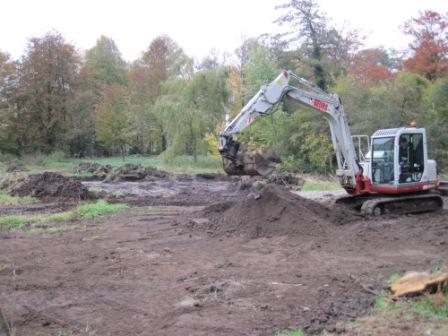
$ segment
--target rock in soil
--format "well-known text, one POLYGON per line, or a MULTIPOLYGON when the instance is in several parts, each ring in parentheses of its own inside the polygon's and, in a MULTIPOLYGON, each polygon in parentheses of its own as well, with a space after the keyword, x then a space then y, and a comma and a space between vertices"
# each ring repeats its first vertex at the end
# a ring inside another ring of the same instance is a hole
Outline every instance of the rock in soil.
POLYGON ((94 195, 80 182, 57 173, 51 172, 43 172, 45 173, 31 175, 15 185, 10 190, 10 194, 14 196, 21 196, 19 197, 29 196, 36 197, 42 200, 50 200, 54 199, 69 200, 84 200, 94 198, 94 195))

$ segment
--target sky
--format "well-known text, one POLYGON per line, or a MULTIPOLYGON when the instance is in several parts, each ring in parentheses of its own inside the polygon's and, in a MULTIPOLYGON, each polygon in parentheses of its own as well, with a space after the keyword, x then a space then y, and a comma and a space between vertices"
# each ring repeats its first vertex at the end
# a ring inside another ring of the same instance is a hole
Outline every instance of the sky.
MULTIPOLYGON (((275 0, 135 0, 3 0, 1 5, 0 26, 0 50, 18 59, 23 54, 29 38, 41 36, 52 29, 58 31, 81 52, 94 46, 98 37, 104 35, 112 37, 127 61, 135 60, 148 46, 152 39, 162 34, 167 34, 179 44, 188 55, 200 60, 214 50, 218 53, 232 53, 241 43, 245 37, 256 37, 264 33, 279 32, 280 27, 272 22, 281 14, 273 7, 285 1, 275 0)), ((375 47, 382 46, 386 48, 405 49, 410 41, 400 30, 400 26, 411 17, 416 17, 420 11, 429 9, 448 14, 448 0, 316 0, 321 8, 337 27, 346 27, 359 30, 366 36, 365 47, 375 47)))

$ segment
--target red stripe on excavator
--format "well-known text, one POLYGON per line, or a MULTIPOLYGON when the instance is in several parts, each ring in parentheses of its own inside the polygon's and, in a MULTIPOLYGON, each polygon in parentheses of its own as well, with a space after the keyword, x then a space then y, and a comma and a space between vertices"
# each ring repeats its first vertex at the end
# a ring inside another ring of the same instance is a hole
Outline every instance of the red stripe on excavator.
POLYGON ((317 99, 314 99, 312 103, 313 107, 315 107, 315 108, 323 111, 326 112, 328 111, 328 104, 317 99))
POLYGON ((421 191, 431 189, 431 185, 427 182, 418 182, 418 183, 410 185, 389 186, 387 185, 372 185, 370 190, 373 192, 377 193, 388 194, 395 194, 408 193, 421 191))

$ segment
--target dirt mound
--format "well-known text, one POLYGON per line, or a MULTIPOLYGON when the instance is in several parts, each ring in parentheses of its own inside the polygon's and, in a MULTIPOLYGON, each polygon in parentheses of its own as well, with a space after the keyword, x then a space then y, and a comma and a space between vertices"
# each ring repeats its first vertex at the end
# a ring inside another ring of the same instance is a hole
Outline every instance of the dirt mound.
POLYGON ((113 167, 110 165, 102 165, 97 163, 81 162, 78 166, 73 169, 73 173, 80 174, 87 173, 91 174, 94 179, 103 180, 107 182, 130 181, 136 181, 145 179, 147 180, 168 178, 170 173, 150 167, 142 167, 144 166, 129 163, 118 167, 113 167))
POLYGON ((317 236, 329 230, 333 224, 339 225, 350 220, 351 215, 342 209, 330 209, 316 202, 291 193, 285 188, 272 184, 268 184, 258 193, 251 193, 244 199, 234 204, 212 205, 203 210, 202 215, 211 218, 205 229, 210 235, 243 235, 252 238, 288 235, 304 235, 317 236))
POLYGON ((110 165, 102 165, 98 163, 84 162, 80 162, 78 166, 73 169, 74 174, 84 174, 88 173, 92 175, 93 178, 98 179, 104 179, 112 170, 112 166, 110 165))
POLYGON ((297 174, 284 172, 275 172, 268 176, 270 177, 254 176, 248 177, 246 176, 242 178, 239 187, 242 190, 259 190, 268 184, 274 184, 287 187, 294 190, 300 190, 305 182, 303 178, 297 174))
POLYGON ((45 200, 51 199, 78 200, 83 200, 93 198, 93 194, 89 192, 87 188, 80 182, 57 173, 49 172, 45 172, 41 174, 30 175, 22 181, 13 186, 10 190, 10 194, 14 196, 30 196, 45 200))
POLYGON ((105 181, 134 181, 146 179, 146 180, 159 179, 163 179, 168 177, 169 173, 150 167, 144 167, 140 165, 130 164, 126 164, 119 167, 113 168, 111 172, 106 177, 105 181))

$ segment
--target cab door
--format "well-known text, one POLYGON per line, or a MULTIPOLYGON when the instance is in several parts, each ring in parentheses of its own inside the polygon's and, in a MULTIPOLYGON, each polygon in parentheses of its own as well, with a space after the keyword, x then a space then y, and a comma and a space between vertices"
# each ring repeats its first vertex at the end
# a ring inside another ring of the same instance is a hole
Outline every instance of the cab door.
POLYGON ((422 133, 404 133, 399 136, 398 142, 398 184, 405 184, 420 182, 425 168, 424 165, 424 137, 422 133))

